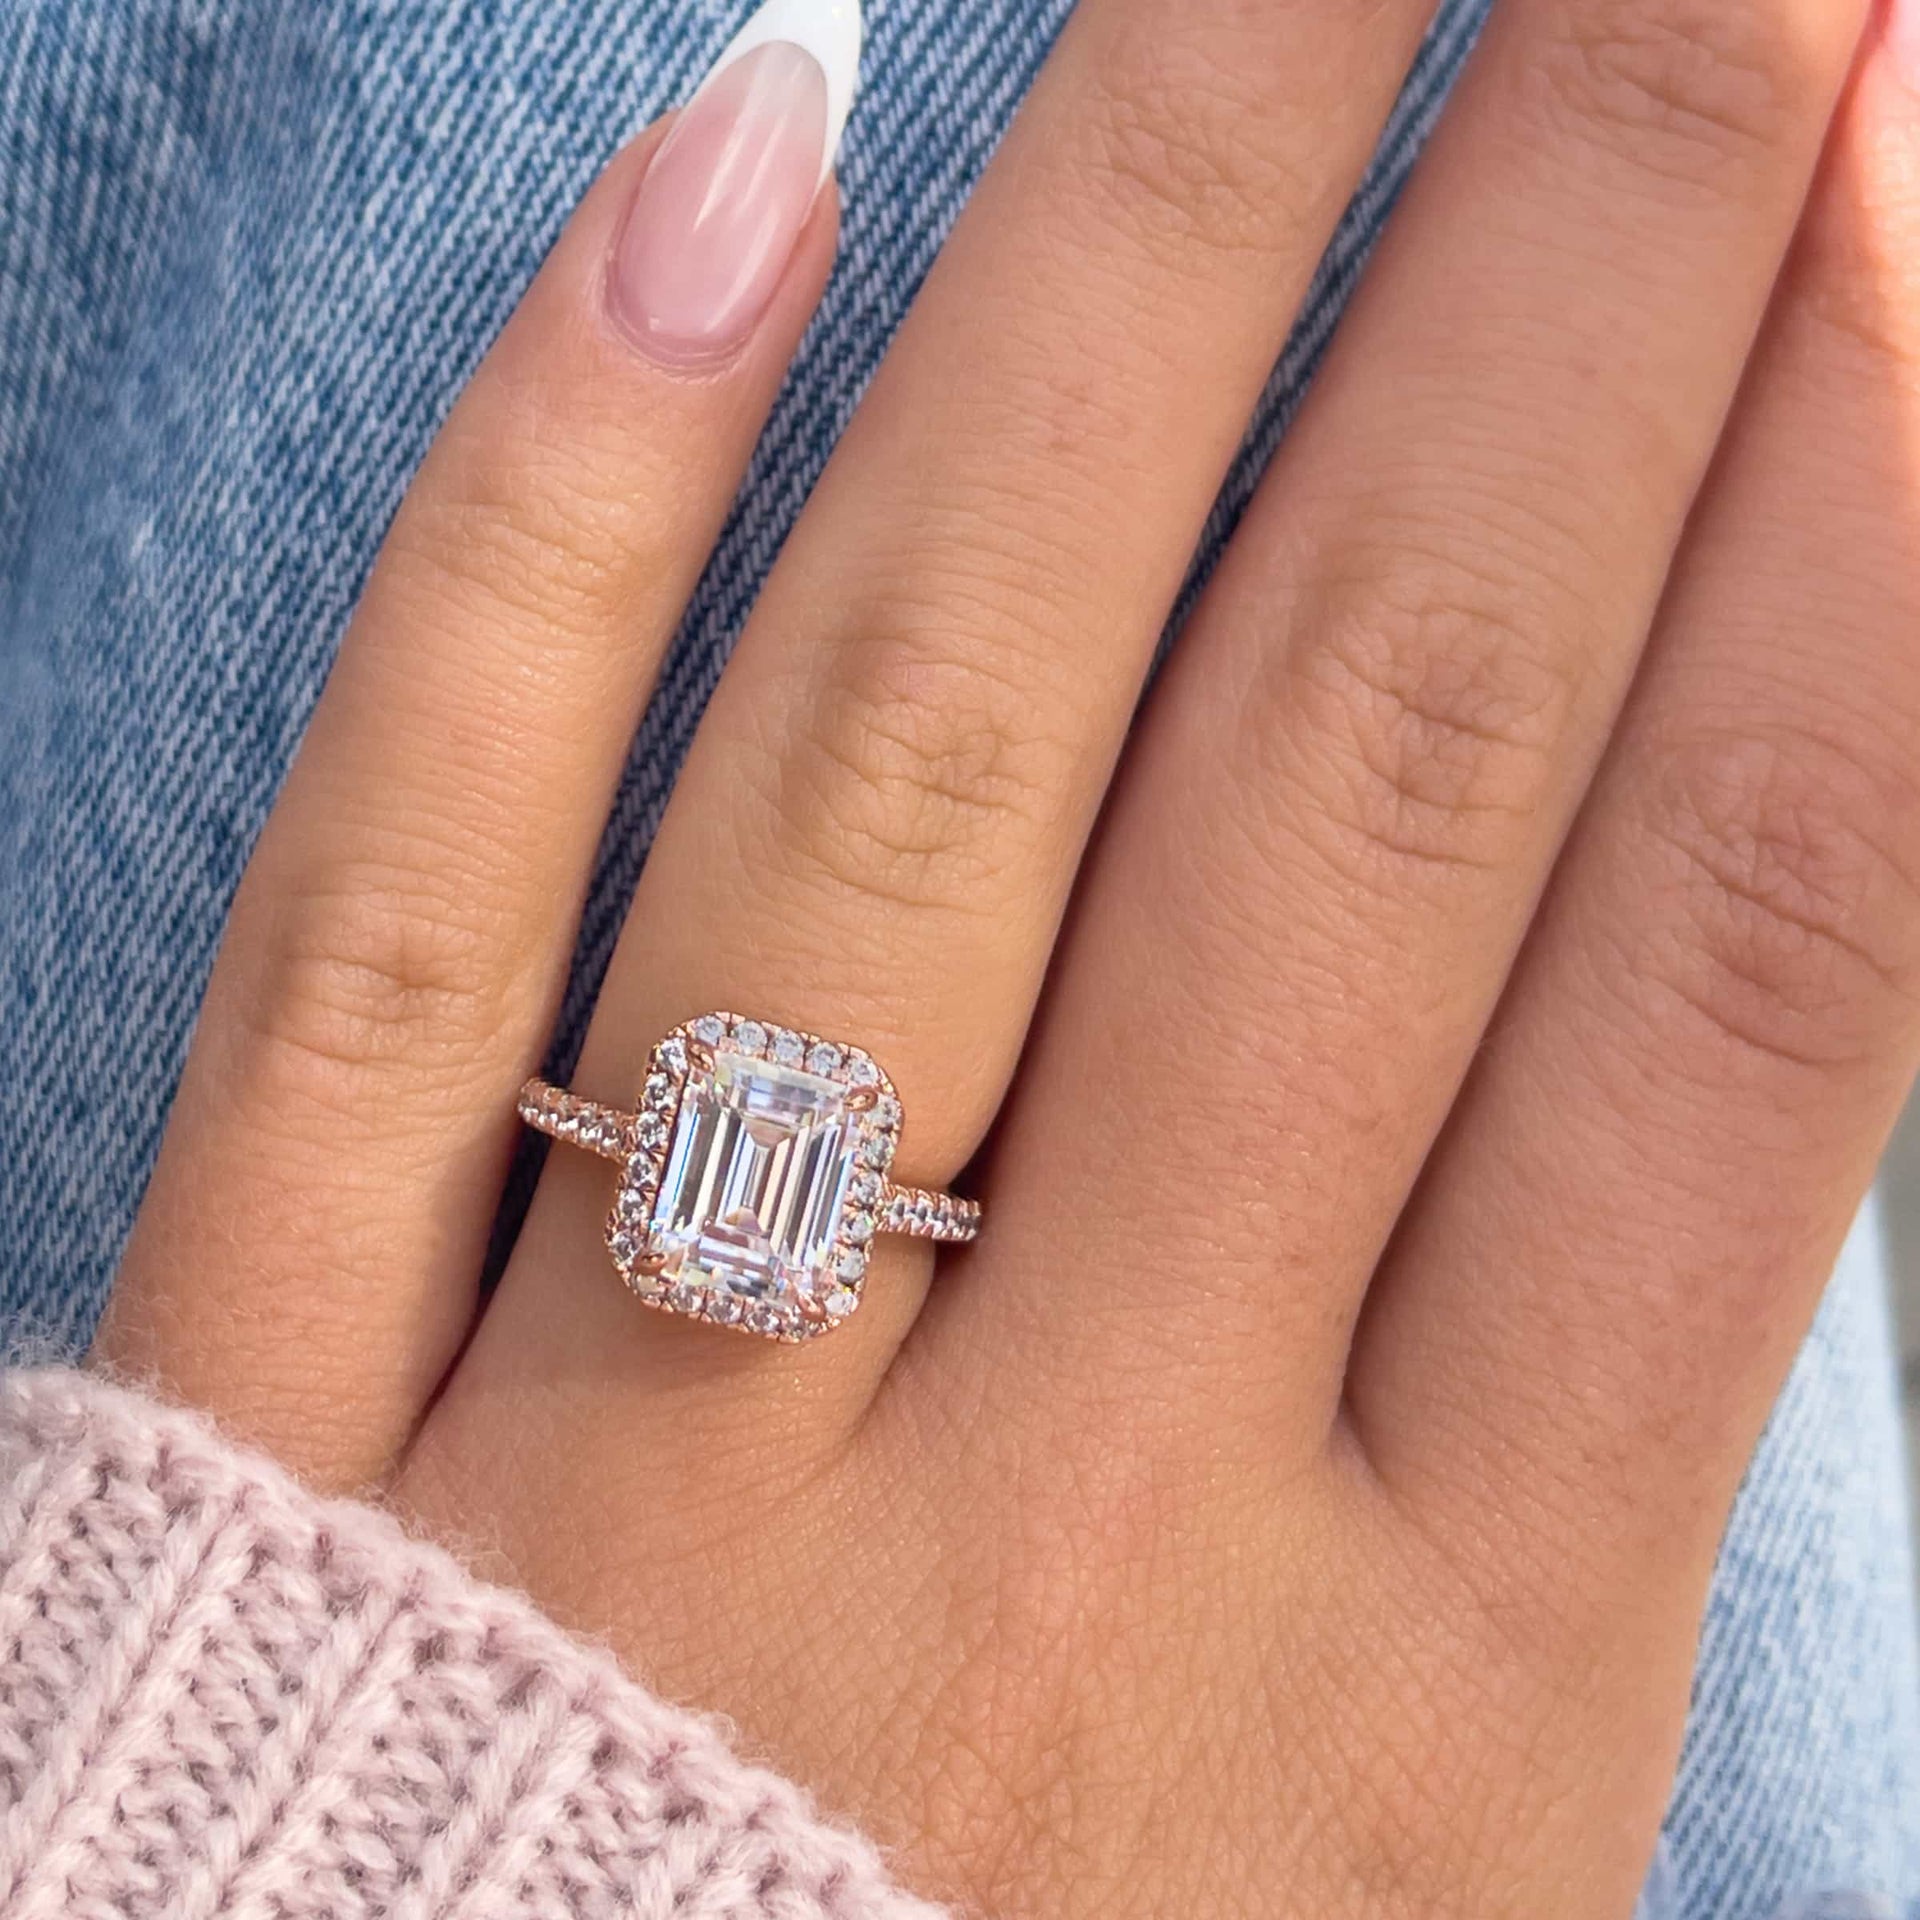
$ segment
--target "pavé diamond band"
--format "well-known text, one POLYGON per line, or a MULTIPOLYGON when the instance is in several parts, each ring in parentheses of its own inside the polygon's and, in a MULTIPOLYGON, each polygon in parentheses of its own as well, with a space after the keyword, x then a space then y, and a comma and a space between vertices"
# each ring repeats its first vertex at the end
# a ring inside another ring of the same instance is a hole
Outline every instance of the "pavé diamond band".
POLYGON ((980 1231, 979 1204, 955 1196, 896 1186, 889 1177, 903 1122, 902 1104, 886 1075, 863 1050, 738 1015, 702 1015, 667 1034, 654 1049, 638 1111, 619 1111, 535 1079, 520 1094, 519 1115, 529 1127, 617 1162, 623 1175, 606 1231, 607 1246, 622 1277, 643 1302, 655 1308, 789 1342, 812 1338, 844 1322, 861 1304, 871 1241, 882 1232, 963 1244, 980 1231))

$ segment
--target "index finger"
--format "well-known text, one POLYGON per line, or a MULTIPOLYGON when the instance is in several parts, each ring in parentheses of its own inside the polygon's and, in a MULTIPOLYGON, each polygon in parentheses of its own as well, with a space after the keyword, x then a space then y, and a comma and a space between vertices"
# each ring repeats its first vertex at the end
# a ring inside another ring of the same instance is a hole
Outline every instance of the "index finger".
POLYGON ((95 1352, 208 1409, 314 1481, 355 1484, 391 1459, 466 1332, 514 1132, 514 1093, 546 1046, 599 836, 640 711, 828 267, 836 224, 831 194, 816 200, 830 109, 821 71, 802 50, 770 46, 742 61, 662 138, 652 133, 620 156, 587 196, 517 313, 456 407, 398 515, 235 905, 158 1164, 95 1352))

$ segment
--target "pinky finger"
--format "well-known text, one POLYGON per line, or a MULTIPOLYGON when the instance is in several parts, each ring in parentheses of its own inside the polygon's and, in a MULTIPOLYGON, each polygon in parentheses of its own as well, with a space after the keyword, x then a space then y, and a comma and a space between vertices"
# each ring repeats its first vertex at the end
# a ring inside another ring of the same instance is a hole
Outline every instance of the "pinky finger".
POLYGON ((1349 1383, 1358 1428, 1386 1474, 1512 1519, 1517 1488, 1545 1531, 1546 1565, 1571 1566, 1582 1528, 1609 1558, 1703 1584, 1724 1514, 1920 1059, 1920 310, 1920 48, 1889 33, 1867 54, 1674 578, 1648 663, 1453 1124, 1371 1300, 1349 1383))

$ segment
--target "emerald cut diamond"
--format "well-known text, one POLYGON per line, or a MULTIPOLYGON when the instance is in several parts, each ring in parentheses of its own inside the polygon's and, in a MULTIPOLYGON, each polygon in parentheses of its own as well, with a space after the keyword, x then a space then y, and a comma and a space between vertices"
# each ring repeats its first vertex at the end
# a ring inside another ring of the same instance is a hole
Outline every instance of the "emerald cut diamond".
POLYGON ((891 1176, 905 1115, 893 1084, 862 1049, 732 1014, 706 1014, 671 1031, 654 1048, 636 1109, 624 1111, 535 1076, 521 1088, 516 1110, 527 1127, 615 1162, 622 1171, 603 1237, 617 1269, 630 1290, 651 1308, 786 1341, 810 1340, 856 1312, 868 1281, 871 1245, 883 1233, 964 1246, 980 1233, 981 1205, 970 1198, 896 1185, 891 1176))
POLYGON ((874 1218, 858 1201, 870 1199, 891 1162, 899 1118, 883 1076, 864 1077, 865 1055, 755 1023, 707 1015, 662 1043, 651 1070, 676 1088, 670 1134, 642 1137, 611 1227, 624 1237, 614 1257, 643 1298, 673 1311, 788 1338, 807 1338, 852 1312, 874 1218), (637 1213, 646 1221, 640 1240, 618 1222, 637 1213))

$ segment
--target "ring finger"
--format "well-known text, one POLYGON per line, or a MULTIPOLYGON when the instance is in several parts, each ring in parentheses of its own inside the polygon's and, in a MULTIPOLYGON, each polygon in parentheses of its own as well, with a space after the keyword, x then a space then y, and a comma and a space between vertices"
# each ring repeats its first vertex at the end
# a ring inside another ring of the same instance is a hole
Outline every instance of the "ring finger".
MULTIPOLYGON (((784 553, 707 716, 646 869, 574 1083, 584 1094, 631 1106, 652 1043, 673 1024, 718 1006, 868 1046, 895 1080, 908 1114, 899 1177, 944 1185, 974 1151, 1003 1094, 1049 956, 1061 907, 1165 615, 1310 273, 1366 159, 1423 26, 1427 0, 1262 7, 1212 0, 1172 12, 1151 0, 1087 0, 1073 19, 784 553)), ((612 1423, 583 1459, 644 1457, 635 1433, 658 1419, 723 1419, 737 1435, 749 1379, 779 1379, 780 1432, 790 1433, 798 1368, 831 1435, 863 1403, 914 1311, 928 1265, 890 1242, 862 1313, 826 1346, 795 1355, 637 1313, 605 1270, 606 1169, 572 1154, 553 1156, 504 1284, 426 1442, 480 1423, 502 1378, 563 1383, 580 1421, 612 1423)))

